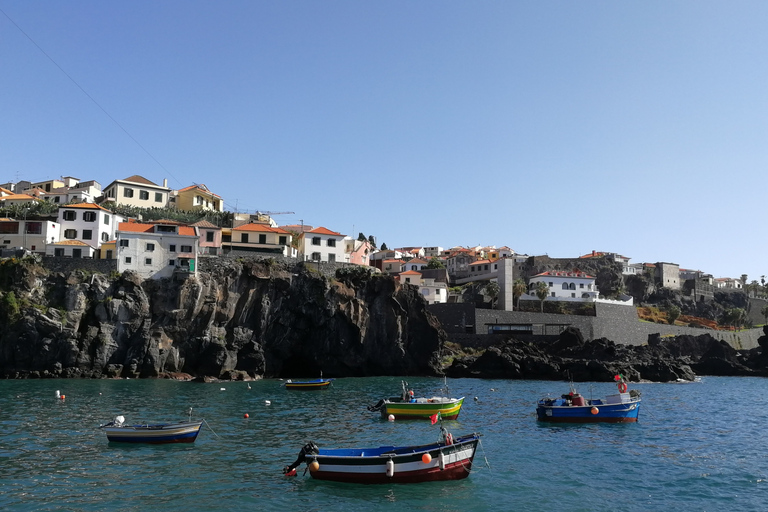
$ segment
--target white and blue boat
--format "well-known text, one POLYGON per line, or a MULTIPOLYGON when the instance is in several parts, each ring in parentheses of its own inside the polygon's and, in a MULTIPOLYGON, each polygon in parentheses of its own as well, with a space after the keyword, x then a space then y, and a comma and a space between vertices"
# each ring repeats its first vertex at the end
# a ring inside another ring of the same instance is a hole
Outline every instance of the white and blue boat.
POLYGON ((543 398, 537 402, 537 420, 547 422, 572 423, 624 423, 637 422, 641 400, 639 391, 635 390, 628 391, 626 383, 623 376, 617 375, 619 393, 606 396, 604 399, 587 399, 572 388, 569 394, 565 394, 558 398, 543 398))
POLYGON ((117 416, 113 421, 100 427, 105 432, 109 442, 141 443, 157 444, 180 443, 192 443, 197 439, 203 420, 174 423, 146 424, 124 425, 124 416, 117 416))

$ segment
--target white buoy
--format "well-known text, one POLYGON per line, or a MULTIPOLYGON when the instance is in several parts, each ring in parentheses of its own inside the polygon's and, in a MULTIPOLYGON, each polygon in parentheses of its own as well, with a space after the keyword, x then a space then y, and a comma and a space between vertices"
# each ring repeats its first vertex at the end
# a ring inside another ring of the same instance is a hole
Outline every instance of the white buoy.
POLYGON ((219 389, 222 391, 225 391, 227 389, 223 387, 219 389))
POLYGON ((271 401, 269 400, 265 400, 265 404, 267 405, 271 405, 271 401))
POLYGON ((392 459, 389 459, 386 463, 386 474, 389 478, 393 476, 395 471, 395 467, 394 463, 392 459))
POLYGON ((251 387, 249 383, 247 385, 247 389, 249 389, 250 391, 251 387))
POLYGON ((56 390, 55 394, 56 398, 60 398, 61 394, 60 395, 60 390, 56 390))
POLYGON ((395 416, 392 414, 391 413, 388 417, 388 421, 392 422, 395 421, 395 416))

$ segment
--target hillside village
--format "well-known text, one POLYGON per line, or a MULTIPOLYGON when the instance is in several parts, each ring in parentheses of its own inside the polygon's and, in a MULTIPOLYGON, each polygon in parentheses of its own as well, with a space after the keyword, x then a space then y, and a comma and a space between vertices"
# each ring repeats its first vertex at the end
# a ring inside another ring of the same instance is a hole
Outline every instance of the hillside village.
POLYGON ((269 212, 250 214, 224 212, 224 200, 203 184, 195 184, 176 190, 137 175, 115 180, 103 188, 97 181, 81 181, 73 176, 39 182, 20 181, 0 185, 0 250, 21 250, 53 258, 110 260, 117 272, 132 271, 146 279, 189 276, 197 274, 200 259, 224 256, 266 256, 298 261, 369 266, 419 287, 420 293, 430 305, 462 301, 462 288, 477 283, 496 283, 483 292, 491 295, 493 309, 511 311, 528 302, 539 304, 543 312, 544 302, 605 303, 632 306, 637 302, 630 291, 633 276, 646 276, 658 287, 683 292, 701 301, 711 298, 716 289, 740 290, 748 286, 746 277, 717 279, 703 271, 687 270, 669 262, 631 263, 630 258, 614 253, 594 251, 577 257, 556 259, 518 253, 506 246, 444 247, 377 247, 374 237, 344 235, 330 227, 309 225, 278 225, 269 212), (602 279, 596 261, 609 262, 622 277, 617 285, 615 275, 602 279), (163 214, 165 218, 149 218, 148 212, 163 214))

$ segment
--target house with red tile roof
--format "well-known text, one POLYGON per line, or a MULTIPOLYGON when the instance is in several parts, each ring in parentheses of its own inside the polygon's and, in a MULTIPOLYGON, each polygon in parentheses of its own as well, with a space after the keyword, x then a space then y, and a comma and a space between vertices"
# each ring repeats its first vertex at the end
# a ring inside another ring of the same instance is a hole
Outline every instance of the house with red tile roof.
POLYGON ((236 227, 231 230, 231 240, 223 243, 223 249, 225 253, 238 252, 267 255, 281 255, 287 257, 296 257, 296 252, 292 245, 292 234, 284 229, 264 223, 253 222, 236 227))
POLYGON ((598 298, 599 293, 595 283, 595 277, 578 270, 570 271, 549 271, 538 274, 530 278, 528 284, 529 288, 528 297, 520 297, 524 299, 534 299, 539 300, 535 293, 536 286, 538 282, 543 282, 548 286, 549 292, 548 300, 559 300, 568 299, 593 301, 598 298))
POLYGON ((357 240, 350 237, 344 237, 345 249, 345 261, 353 264, 369 266, 370 264, 370 256, 373 251, 373 247, 368 240, 357 240))
POLYGON ((345 235, 328 229, 324 227, 319 227, 303 233, 300 235, 299 254, 302 261, 337 262, 345 262, 345 235))
POLYGON ((385 273, 392 274, 397 274, 402 273, 404 269, 405 260, 401 259, 388 259, 386 260, 379 260, 381 264, 380 270, 385 273))
POLYGON ((410 271, 416 271, 418 272, 427 267, 429 263, 426 259, 418 258, 414 258, 404 263, 404 269, 410 271))
POLYGON ((155 279, 171 277, 186 277, 197 274, 197 263, 199 239, 197 228, 176 223, 166 223, 156 221, 155 223, 125 222, 119 223, 116 235, 116 249, 117 269, 120 273, 130 269, 142 277, 155 279))
POLYGON ((443 281, 438 281, 431 277, 427 278, 420 272, 412 270, 408 270, 400 273, 397 277, 401 284, 410 284, 418 287, 420 293, 429 304, 442 303, 446 303, 448 294, 447 282, 443 281))
POLYGON ((197 210, 202 210, 224 212, 224 202, 220 196, 210 191, 205 184, 195 184, 172 192, 171 202, 177 209, 186 211, 197 210))
POLYGON ((20 194, 15 194, 5 195, 0 198, 0 207, 6 207, 14 205, 31 205, 42 200, 30 194, 24 193, 20 194))
POLYGON ((191 224, 191 225, 197 228, 200 238, 199 246, 200 256, 216 256, 222 254, 222 228, 206 220, 202 220, 191 224))
POLYGON ((139 175, 135 175, 121 180, 116 180, 109 184, 104 190, 102 201, 111 201, 117 204, 132 206, 143 208, 163 208, 168 206, 171 189, 167 187, 167 180, 163 180, 163 185, 161 186, 139 175))
POLYGON ((78 258, 93 258, 96 254, 96 250, 91 246, 79 240, 63 240, 56 242, 47 244, 45 247, 45 254, 48 256, 78 258))
POLYGON ((58 221, 61 232, 60 240, 79 240, 98 250, 102 243, 115 239, 118 224, 126 220, 123 216, 115 214, 99 205, 93 203, 63 204, 58 211, 58 221))

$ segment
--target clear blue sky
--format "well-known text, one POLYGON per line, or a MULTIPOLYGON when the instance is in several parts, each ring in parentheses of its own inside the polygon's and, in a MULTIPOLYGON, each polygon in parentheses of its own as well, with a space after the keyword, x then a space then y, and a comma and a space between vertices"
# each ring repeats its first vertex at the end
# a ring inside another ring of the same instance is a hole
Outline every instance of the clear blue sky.
POLYGON ((275 218, 280 222, 319 225, 356 237, 359 231, 391 246, 507 245, 521 254, 573 257, 595 250, 617 252, 637 262, 667 261, 722 277, 768 275, 765 201, 768 161, 768 3, 764 1, 418 1, 206 1, 0 0, 0 182, 73 176, 106 184, 134 174, 177 188, 201 182, 223 197, 229 210, 295 211, 275 218))

